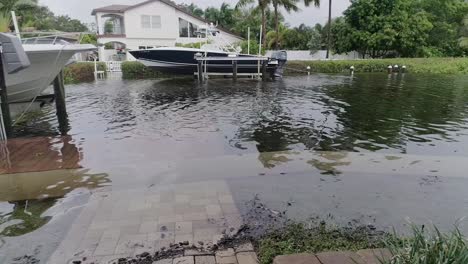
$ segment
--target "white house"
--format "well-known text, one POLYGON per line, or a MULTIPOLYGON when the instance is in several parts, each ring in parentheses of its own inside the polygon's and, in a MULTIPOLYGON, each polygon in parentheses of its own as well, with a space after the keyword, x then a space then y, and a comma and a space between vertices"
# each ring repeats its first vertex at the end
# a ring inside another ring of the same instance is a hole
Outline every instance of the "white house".
MULTIPOLYGON (((207 41, 206 34, 202 34, 198 29, 207 26, 210 22, 202 18, 192 14, 168 0, 150 0, 134 5, 112 5, 94 9, 92 13, 96 20, 98 39, 98 44, 106 44, 107 48, 111 45, 114 49, 106 49, 103 45, 99 49, 100 61, 119 60, 125 59, 126 56, 132 57, 125 54, 125 50, 144 49, 165 46, 174 46, 178 43, 183 44, 207 41)), ((232 44, 241 41, 242 38, 227 30, 219 28, 223 41, 232 44)))

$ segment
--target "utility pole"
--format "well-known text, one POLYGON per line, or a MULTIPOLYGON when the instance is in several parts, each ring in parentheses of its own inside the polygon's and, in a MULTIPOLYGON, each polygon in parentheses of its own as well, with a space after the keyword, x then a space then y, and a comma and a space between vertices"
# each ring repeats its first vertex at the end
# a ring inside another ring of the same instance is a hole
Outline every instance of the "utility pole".
POLYGON ((332 0, 329 0, 329 9, 328 26, 329 26, 328 31, 328 43, 327 48, 326 59, 329 59, 330 55, 331 45, 331 27, 332 19, 331 21, 332 11, 332 0))

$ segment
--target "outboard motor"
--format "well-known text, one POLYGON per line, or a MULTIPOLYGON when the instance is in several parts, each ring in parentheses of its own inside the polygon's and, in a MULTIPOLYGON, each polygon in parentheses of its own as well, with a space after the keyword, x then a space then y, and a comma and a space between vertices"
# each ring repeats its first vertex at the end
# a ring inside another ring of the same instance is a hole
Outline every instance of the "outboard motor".
POLYGON ((278 62, 277 66, 271 76, 273 79, 278 78, 282 78, 284 70, 284 68, 287 62, 287 52, 283 50, 284 51, 276 51, 272 53, 271 58, 272 60, 276 60, 278 62))

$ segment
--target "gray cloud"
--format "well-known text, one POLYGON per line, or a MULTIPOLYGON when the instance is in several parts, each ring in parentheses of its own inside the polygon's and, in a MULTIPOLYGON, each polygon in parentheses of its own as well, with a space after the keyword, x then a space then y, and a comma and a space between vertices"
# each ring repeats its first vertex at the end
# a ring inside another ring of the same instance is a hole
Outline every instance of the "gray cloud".
MULTIPOLYGON (((98 7, 113 4, 134 4, 145 0, 142 0, 80 0, 39 0, 40 4, 48 6, 54 13, 62 15, 68 15, 73 18, 75 18, 87 23, 95 21, 91 14, 91 10, 98 7)), ((322 0, 322 4, 320 8, 310 7, 301 7, 301 12, 289 14, 285 13, 286 20, 290 25, 295 26, 304 23, 308 25, 312 25, 316 23, 322 23, 326 22, 328 15, 328 0, 322 0)), ((345 9, 349 6, 349 0, 333 0, 332 15, 333 17, 340 16, 345 9)), ((218 0, 175 0, 179 3, 189 3, 193 2, 202 7, 205 8, 209 6, 220 6, 223 1, 218 0)), ((233 5, 237 4, 237 0, 224 0, 224 1, 233 5)))

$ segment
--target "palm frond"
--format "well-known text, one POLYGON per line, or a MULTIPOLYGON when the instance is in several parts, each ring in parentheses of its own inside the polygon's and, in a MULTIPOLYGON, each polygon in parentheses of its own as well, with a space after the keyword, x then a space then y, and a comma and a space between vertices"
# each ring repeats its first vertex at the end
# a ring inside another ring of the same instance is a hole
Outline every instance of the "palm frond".
POLYGON ((319 7, 320 5, 320 0, 304 0, 305 7, 306 6, 310 6, 312 3, 315 7, 319 7))

